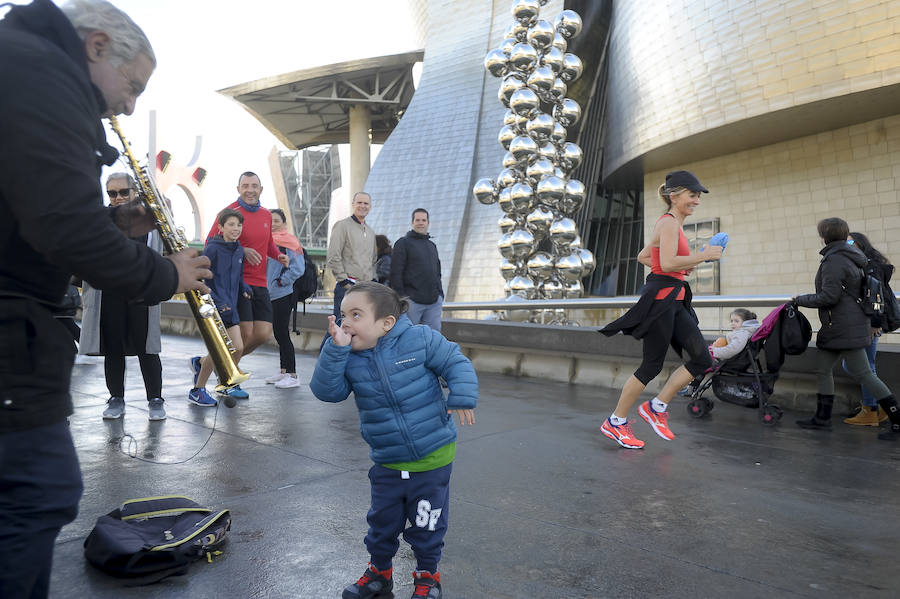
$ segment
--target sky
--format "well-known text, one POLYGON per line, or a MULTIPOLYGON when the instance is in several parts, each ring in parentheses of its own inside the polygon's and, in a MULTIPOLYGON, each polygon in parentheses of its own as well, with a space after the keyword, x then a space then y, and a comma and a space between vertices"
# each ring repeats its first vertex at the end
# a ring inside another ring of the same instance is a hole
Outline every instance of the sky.
MULTIPOLYGON (((203 185, 206 201, 203 227, 208 229, 218 208, 235 200, 238 174, 249 169, 260 174, 264 190, 260 202, 267 207, 277 206, 267 158, 273 146, 285 147, 238 103, 215 92, 226 87, 287 72, 359 58, 399 53, 416 49, 408 0, 252 0, 111 0, 145 30, 156 54, 158 65, 132 116, 120 118, 120 123, 140 163, 146 162, 150 109, 157 112, 157 148, 171 151, 176 162, 186 165, 193 155, 196 135, 202 135, 202 150, 197 164, 209 172, 203 185)), ((160 190, 174 199, 174 219, 185 226, 192 218, 186 199, 178 203, 179 190, 160 190)), ((121 149, 114 132, 107 135, 111 144, 121 149)), ((129 170, 121 163, 112 170, 129 170)))

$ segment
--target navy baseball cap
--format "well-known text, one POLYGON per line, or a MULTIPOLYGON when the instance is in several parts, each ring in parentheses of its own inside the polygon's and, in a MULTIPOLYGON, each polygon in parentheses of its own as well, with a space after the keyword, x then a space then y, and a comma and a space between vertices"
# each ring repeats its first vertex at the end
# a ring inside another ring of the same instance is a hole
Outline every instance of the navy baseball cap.
POLYGON ((688 171, 681 170, 668 173, 665 180, 665 188, 669 189, 684 188, 691 191, 708 193, 708 189, 702 186, 700 182, 695 175, 688 171))

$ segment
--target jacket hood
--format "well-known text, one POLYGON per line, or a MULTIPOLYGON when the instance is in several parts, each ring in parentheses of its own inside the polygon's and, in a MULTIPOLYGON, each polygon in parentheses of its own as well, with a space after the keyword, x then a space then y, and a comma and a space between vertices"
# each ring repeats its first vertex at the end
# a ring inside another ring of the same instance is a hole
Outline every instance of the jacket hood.
POLYGON ((825 258, 835 254, 844 255, 849 259, 857 266, 861 268, 865 267, 867 263, 867 259, 863 253, 854 246, 847 244, 845 240, 838 240, 828 244, 820 250, 820 254, 825 258))
POLYGON ((749 319, 742 323, 740 328, 748 331, 752 333, 756 331, 762 325, 757 319, 749 319))
POLYGON ((231 249, 235 249, 235 247, 240 245, 240 241, 229 242, 224 240, 223 236, 220 234, 218 234, 213 237, 209 239, 208 243, 218 245, 227 248, 231 249))
POLYGON ((406 314, 402 314, 391 330, 377 341, 376 348, 381 349, 393 345, 400 336, 408 329, 413 326, 412 323, 406 314))

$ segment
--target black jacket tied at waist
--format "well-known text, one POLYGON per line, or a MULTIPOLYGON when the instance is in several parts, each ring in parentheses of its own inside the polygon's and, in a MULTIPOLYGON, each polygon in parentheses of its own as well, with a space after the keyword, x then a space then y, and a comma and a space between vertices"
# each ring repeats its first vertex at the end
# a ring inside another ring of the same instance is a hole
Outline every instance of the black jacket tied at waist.
MULTIPOLYGON (((689 284, 685 281, 670 276, 655 274, 649 274, 640 292, 640 298, 632 308, 618 319, 610 323, 598 331, 605 335, 612 336, 620 331, 637 339, 642 339, 658 317, 670 311, 674 306, 681 289, 685 289, 684 308, 688 310, 695 322, 700 322, 691 306, 692 294, 689 284), (656 300, 657 293, 662 290, 668 288, 673 289, 664 299, 656 300)), ((680 352, 680 348, 676 347, 676 351, 680 352)))

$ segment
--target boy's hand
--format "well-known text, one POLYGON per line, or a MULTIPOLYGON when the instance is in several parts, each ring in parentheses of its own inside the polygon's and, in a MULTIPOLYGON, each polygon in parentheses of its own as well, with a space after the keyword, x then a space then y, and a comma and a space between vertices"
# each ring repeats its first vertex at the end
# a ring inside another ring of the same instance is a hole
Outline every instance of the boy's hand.
POLYGON ((472 409, 461 409, 459 410, 449 410, 451 413, 455 411, 457 415, 458 421, 461 426, 473 425, 475 423, 474 410, 472 409))
POLYGON ((351 336, 344 331, 341 327, 336 324, 336 319, 334 315, 328 316, 329 324, 328 332, 332 338, 334 345, 342 347, 350 344, 351 340, 351 336))

